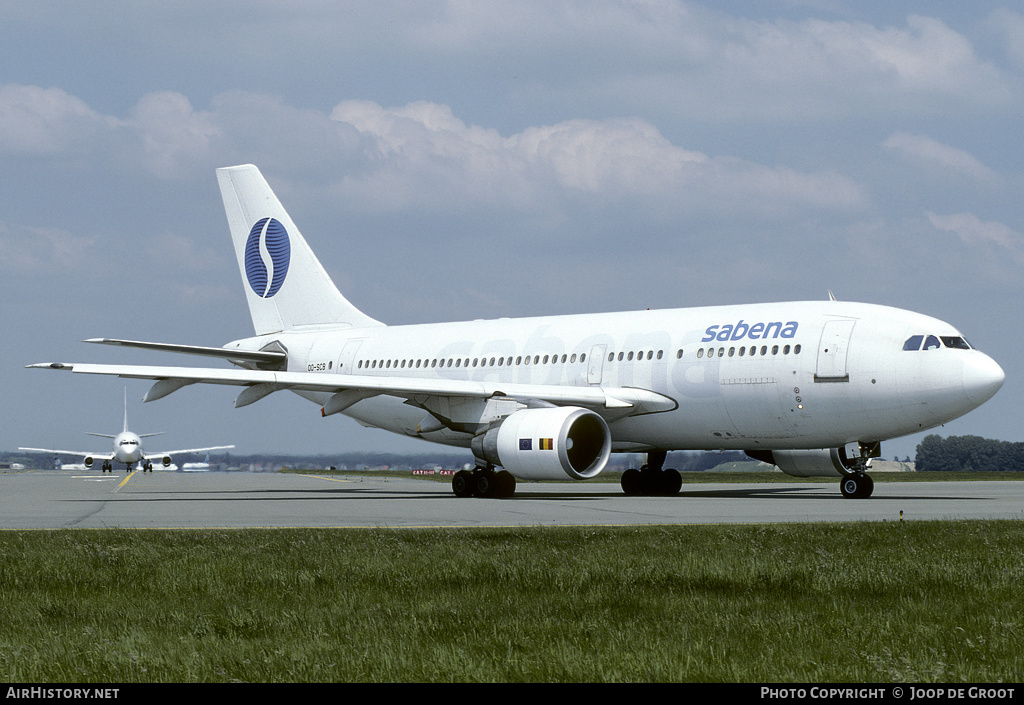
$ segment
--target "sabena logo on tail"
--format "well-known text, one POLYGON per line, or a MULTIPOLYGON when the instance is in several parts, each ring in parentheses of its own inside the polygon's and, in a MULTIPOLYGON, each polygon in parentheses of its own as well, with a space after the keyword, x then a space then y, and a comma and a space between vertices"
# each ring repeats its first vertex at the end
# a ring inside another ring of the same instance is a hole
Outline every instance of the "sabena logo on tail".
POLYGON ((274 218, 264 218, 253 224, 246 243, 244 256, 247 281, 255 294, 262 298, 271 298, 279 291, 287 275, 291 253, 290 241, 287 231, 281 222, 274 218))

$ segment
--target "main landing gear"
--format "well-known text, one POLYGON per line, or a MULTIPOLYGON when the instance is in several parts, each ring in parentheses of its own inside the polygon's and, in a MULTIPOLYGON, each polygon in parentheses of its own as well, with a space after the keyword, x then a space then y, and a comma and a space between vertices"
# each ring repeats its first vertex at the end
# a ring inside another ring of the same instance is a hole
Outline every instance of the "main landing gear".
POLYGON ((516 479, 512 474, 504 470, 495 472, 493 464, 483 468, 478 467, 472 471, 461 470, 456 473, 452 481, 452 487, 454 494, 458 497, 508 498, 514 495, 516 488, 516 479))
POLYGON ((677 494, 681 488, 682 478, 678 470, 674 469, 662 469, 667 456, 667 451, 650 451, 647 456, 647 463, 639 469, 631 468, 622 473, 621 486, 624 493, 631 496, 661 496, 677 494))

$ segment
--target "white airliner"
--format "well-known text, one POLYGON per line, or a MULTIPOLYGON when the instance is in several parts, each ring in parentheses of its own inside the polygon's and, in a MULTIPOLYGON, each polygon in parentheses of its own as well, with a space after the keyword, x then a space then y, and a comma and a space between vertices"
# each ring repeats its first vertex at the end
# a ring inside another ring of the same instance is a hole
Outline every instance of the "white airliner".
POLYGON ((109 453, 99 453, 23 447, 18 450, 72 455, 84 458, 84 467, 91 468, 96 460, 101 460, 102 472, 112 472, 114 463, 124 463, 128 472, 138 462, 144 472, 153 472, 153 458, 158 458, 164 467, 170 467, 172 463, 172 456, 177 455, 235 448, 233 445, 178 450, 147 454, 143 449, 141 438, 162 435, 162 432, 145 434, 137 434, 128 430, 127 407, 126 393, 123 431, 115 435, 95 433, 87 433, 90 435, 113 439, 113 451, 109 453))
POLYGON ((477 469, 456 474, 452 488, 458 496, 510 496, 516 480, 584 480, 604 470, 611 452, 646 452, 647 464, 621 475, 626 494, 676 493, 681 481, 678 471, 663 469, 668 450, 742 450, 795 476, 838 475, 844 497, 868 497, 874 485, 865 473, 883 440, 923 431, 961 416, 990 399, 1002 385, 1005 373, 989 356, 972 348, 954 327, 936 318, 884 306, 828 300, 392 326, 386 326, 357 310, 337 289, 256 167, 247 165, 216 170, 256 335, 217 348, 96 338, 88 342, 220 357, 238 366, 234 369, 56 363, 40 363, 31 367, 156 380, 144 400, 155 400, 193 383, 241 386, 235 407, 245 406, 279 390, 289 390, 319 405, 323 416, 343 413, 368 426, 473 450, 477 469))

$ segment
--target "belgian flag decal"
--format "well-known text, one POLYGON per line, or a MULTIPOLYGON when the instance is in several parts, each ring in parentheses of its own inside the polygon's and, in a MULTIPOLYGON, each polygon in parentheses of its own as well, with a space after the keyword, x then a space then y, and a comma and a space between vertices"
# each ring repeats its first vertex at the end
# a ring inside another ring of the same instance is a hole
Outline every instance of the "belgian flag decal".
POLYGON ((540 438, 539 441, 539 450, 554 450, 554 443, 553 438, 540 438))

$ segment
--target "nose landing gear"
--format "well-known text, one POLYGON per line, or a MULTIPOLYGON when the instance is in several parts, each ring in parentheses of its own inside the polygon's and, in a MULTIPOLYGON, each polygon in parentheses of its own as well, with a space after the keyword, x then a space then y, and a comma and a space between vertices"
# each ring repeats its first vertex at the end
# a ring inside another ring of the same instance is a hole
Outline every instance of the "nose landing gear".
POLYGON ((849 473, 842 478, 840 485, 841 493, 845 498, 856 499, 867 499, 873 492, 874 482, 866 473, 872 458, 880 457, 881 453, 880 442, 869 443, 859 442, 859 456, 851 460, 849 473))

